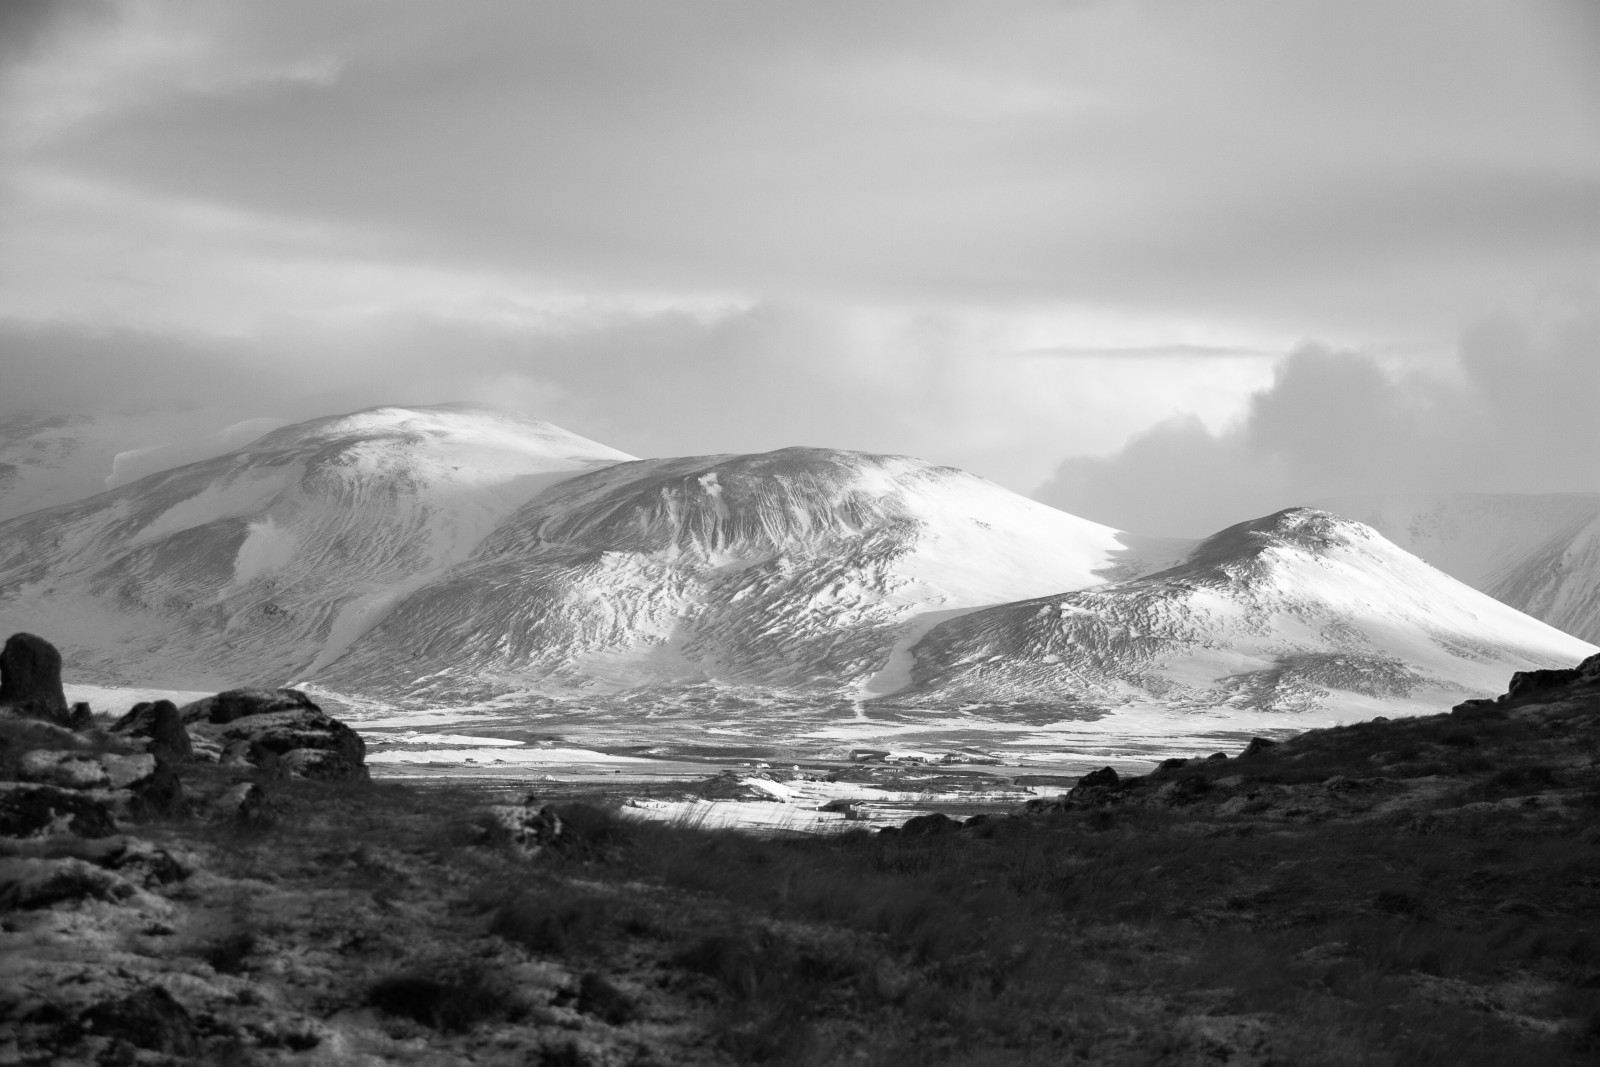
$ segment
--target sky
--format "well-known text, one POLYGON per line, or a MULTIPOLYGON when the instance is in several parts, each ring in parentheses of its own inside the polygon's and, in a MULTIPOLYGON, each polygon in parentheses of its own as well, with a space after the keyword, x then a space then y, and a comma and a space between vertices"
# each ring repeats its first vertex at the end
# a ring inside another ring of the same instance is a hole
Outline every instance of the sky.
POLYGON ((0 409, 106 412, 222 442, 228 430, 384 404, 476 400, 519 409, 641 456, 754 451, 799 444, 903 453, 962 467, 1081 515, 1146 532, 1196 534, 1286 505, 1352 491, 1600 491, 1600 437, 1589 411, 1600 371, 1600 6, 1589 0, 851 0, 544 3, 537 0, 3 0, 0 4, 0 409))

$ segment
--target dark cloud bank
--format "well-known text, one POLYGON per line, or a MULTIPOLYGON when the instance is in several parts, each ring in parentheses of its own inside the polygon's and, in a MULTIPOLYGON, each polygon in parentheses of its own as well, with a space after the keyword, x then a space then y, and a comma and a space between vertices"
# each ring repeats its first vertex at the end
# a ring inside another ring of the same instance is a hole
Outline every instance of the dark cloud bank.
POLYGON ((1600 490, 1600 420, 1594 417, 1595 396, 1600 395, 1600 301, 1589 301, 1548 313, 1536 322, 1503 317, 1486 320, 1467 330, 1460 341, 1457 373, 1395 372, 1369 354, 1307 345, 1282 362, 1272 386, 1253 395, 1244 418, 1221 433, 1210 432, 1194 417, 1178 417, 1151 428, 1110 457, 1070 457, 1035 495, 1053 506, 1118 527, 1156 534, 1201 535, 1251 516, 1336 495, 1405 492, 1540 492, 1600 490))

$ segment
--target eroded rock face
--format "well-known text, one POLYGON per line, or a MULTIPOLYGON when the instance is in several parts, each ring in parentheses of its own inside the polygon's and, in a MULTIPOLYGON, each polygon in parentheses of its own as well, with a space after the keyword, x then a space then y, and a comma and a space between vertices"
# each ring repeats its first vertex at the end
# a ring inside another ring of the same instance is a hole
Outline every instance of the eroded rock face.
POLYGON ((158 760, 164 762, 184 760, 193 754, 193 745, 178 708, 169 700, 138 703, 111 727, 112 732, 149 739, 149 752, 158 760))
POLYGON ((1467 717, 1496 714, 1509 705, 1562 699, 1569 696, 1585 696, 1600 695, 1600 653, 1587 658, 1572 668, 1519 671, 1512 675, 1506 693, 1496 698, 1466 700, 1452 709, 1454 714, 1467 717))
POLYGON ((221 745, 224 761, 234 760, 293 776, 324 780, 343 780, 367 777, 364 742, 354 730, 323 712, 319 706, 298 690, 235 689, 198 701, 177 710, 180 718, 193 732, 195 741, 221 745))
POLYGON ((72 715, 65 698, 61 680, 62 659, 58 650, 45 639, 29 633, 18 633, 11 636, 0 651, 0 707, 10 707, 18 714, 66 726, 71 723, 72 715))
POLYGON ((321 708, 301 691, 287 688, 269 689, 247 687, 225 691, 189 704, 178 710, 183 723, 205 722, 218 725, 230 723, 245 717, 289 711, 314 711, 321 714, 321 708))

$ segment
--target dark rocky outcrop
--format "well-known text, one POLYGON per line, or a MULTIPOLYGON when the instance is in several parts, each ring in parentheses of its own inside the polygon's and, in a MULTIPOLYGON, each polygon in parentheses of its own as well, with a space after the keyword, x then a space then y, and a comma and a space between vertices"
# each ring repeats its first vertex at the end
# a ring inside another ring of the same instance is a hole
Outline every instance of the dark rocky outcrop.
POLYGON ((1531 702, 1545 702, 1580 696, 1600 696, 1600 653, 1587 658, 1572 668, 1547 669, 1515 672, 1511 677, 1507 692, 1495 698, 1480 698, 1463 701, 1452 709, 1452 715, 1467 718, 1493 718, 1513 706, 1531 702))
POLYGON ((961 823, 940 812, 934 812, 914 817, 908 820, 899 828, 902 836, 935 836, 953 832, 961 828, 961 823))
POLYGON ((67 726, 72 723, 72 714, 66 701, 61 679, 62 658, 58 650, 45 639, 29 633, 16 633, 11 636, 0 651, 0 707, 9 707, 17 714, 67 726))
POLYGON ((167 699, 153 702, 140 702, 110 727, 112 732, 150 740, 148 750, 160 762, 178 762, 191 756, 193 752, 192 742, 177 706, 167 699))
POLYGON ((147 777, 129 787, 133 795, 132 813, 139 818, 168 817, 183 814, 186 808, 186 796, 181 779, 171 762, 157 762, 154 771, 147 777))
POLYGON ((107 837, 117 832, 112 814, 104 802, 77 790, 42 784, 0 782, 0 836, 22 838, 40 836, 64 831, 85 838, 107 837))
POLYGON ((1075 788, 1087 788, 1114 787, 1118 784, 1119 776, 1113 768, 1107 766, 1099 770, 1087 773, 1080 778, 1075 788))
POLYGON ((1277 745, 1278 742, 1262 737, 1254 737, 1240 754, 1240 758, 1253 756, 1277 745))
POLYGON ((188 704, 179 710, 182 721, 187 724, 205 722, 217 725, 230 723, 245 717, 283 712, 310 711, 321 713, 321 708, 302 691, 288 688, 267 689, 246 687, 225 691, 188 704))
POLYGON ((93 714, 90 705, 86 702, 81 701, 72 703, 67 717, 66 726, 75 731, 89 730, 93 725, 93 714))
POLYGON ((367 777, 364 742, 356 731, 323 712, 319 706, 298 690, 233 689, 177 709, 178 715, 196 735, 222 746, 224 761, 244 762, 279 774, 322 780, 347 780, 367 777))

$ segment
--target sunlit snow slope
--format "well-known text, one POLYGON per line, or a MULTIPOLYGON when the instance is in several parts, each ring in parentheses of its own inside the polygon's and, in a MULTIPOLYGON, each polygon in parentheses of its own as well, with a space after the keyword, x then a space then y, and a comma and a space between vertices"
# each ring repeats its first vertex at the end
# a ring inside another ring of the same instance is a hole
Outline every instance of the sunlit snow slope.
POLYGON ((1293 509, 1229 528, 1205 540, 1183 564, 1142 578, 997 607, 940 624, 915 646, 914 686, 904 697, 935 702, 1050 700, 1108 707, 1127 704, 1175 709, 1229 708, 1290 713, 1334 706, 1347 712, 1394 713, 1449 705, 1463 696, 1501 692, 1513 670, 1573 665, 1595 647, 1528 617, 1433 568, 1361 524, 1311 509, 1293 509))
POLYGON ((1142 542, 1035 502, 965 472, 908 458, 812 448, 789 448, 763 454, 656 459, 621 464, 571 479, 516 511, 462 567, 414 594, 315 681, 334 689, 445 700, 477 699, 514 690, 605 689, 699 680, 789 688, 818 688, 865 697, 894 690, 909 680, 909 646, 937 621, 995 603, 1098 584, 1110 577, 1155 570, 1183 554, 1173 543, 1142 542))
POLYGON ((1435 494, 1338 498, 1325 504, 1329 509, 1371 525, 1389 539, 1464 582, 1543 621, 1591 642, 1600 642, 1600 494, 1435 494))
POLYGON ((282 682, 320 667, 377 622, 405 595, 465 558, 507 513, 564 478, 632 457, 535 420, 461 404, 419 408, 386 407, 284 427, 226 455, 148 476, 111 491, 0 523, 0 632, 23 630, 44 634, 62 648, 80 681, 90 677, 174 686, 282 682))

